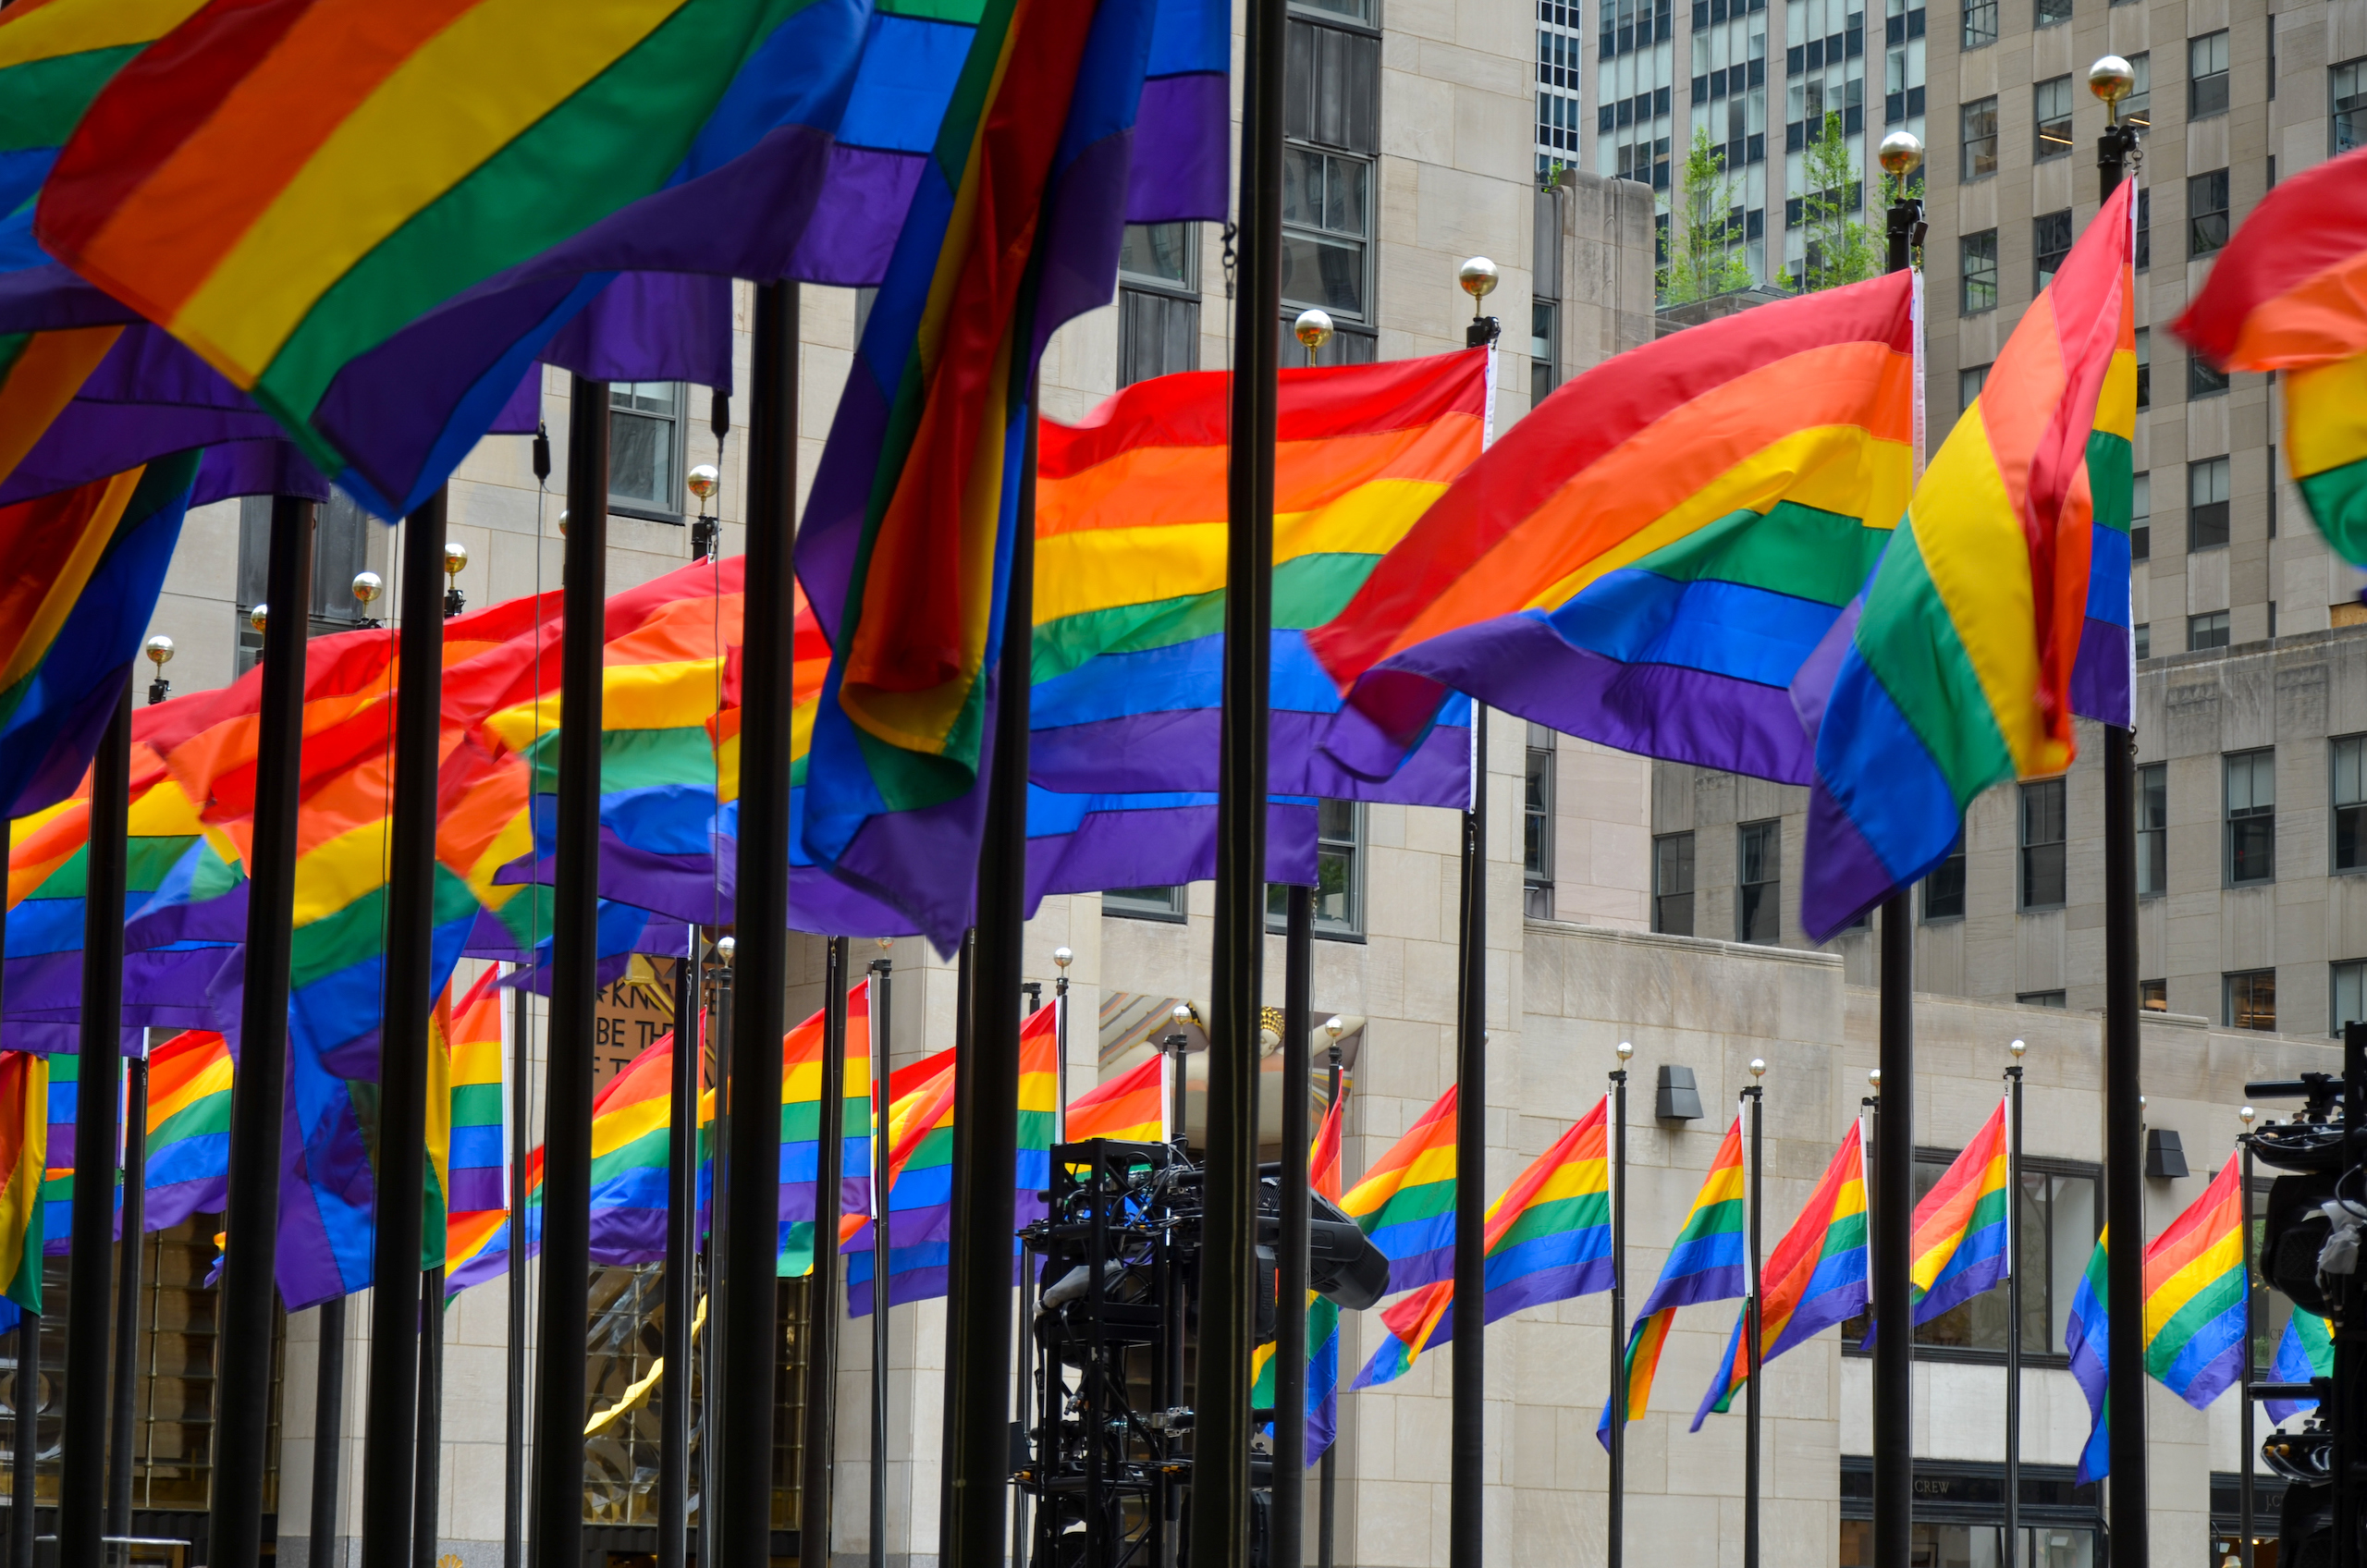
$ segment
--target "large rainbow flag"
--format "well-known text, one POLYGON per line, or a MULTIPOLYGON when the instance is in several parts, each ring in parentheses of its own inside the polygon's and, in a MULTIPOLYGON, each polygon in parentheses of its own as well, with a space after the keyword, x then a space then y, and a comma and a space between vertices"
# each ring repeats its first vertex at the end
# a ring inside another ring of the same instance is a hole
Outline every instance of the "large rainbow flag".
POLYGON ((219 1212, 227 1207, 228 1142, 234 1063, 227 1039, 217 1033, 190 1030, 154 1046, 149 1055, 146 1127, 146 1195, 143 1219, 146 1230, 165 1230, 199 1212, 219 1212))
POLYGON ((44 1213, 42 1191, 47 1162, 49 1061, 44 1057, 22 1051, 0 1051, 0 1169, 7 1173, 0 1188, 0 1295, 16 1307, 41 1312, 44 1213))
POLYGON ((1916 489, 1906 519, 1855 609, 1855 628, 1799 679, 1803 710, 1815 720, 1815 773, 1801 919, 1811 938, 1824 940, 1890 893, 1919 880, 1950 851, 1971 798, 1998 780, 2060 773, 2075 754, 2073 675, 2088 633, 2095 529, 2091 441, 2097 429, 2134 429, 2132 183, 2124 183, 2091 223, 1997 356, 1983 391, 1959 420, 1916 489))
POLYGON ((1166 1140, 1166 1088, 1169 1060, 1164 1054, 1154 1054, 1125 1072, 1078 1096, 1067 1108, 1066 1142, 1076 1143, 1097 1138, 1149 1143, 1166 1140))
MULTIPOLYGON (((818 1202, 818 1180, 822 1109, 820 1102, 825 1015, 818 1011, 785 1035, 780 1167, 779 1274, 783 1277, 802 1277, 812 1270, 818 1202)), ((870 1202, 871 982, 866 978, 850 989, 846 1001, 844 1064, 839 1122, 841 1139, 840 1215, 865 1213, 870 1202)))
POLYGON ((2079 1461, 2076 1478, 2079 1485, 2090 1485, 2108 1475, 2110 1466, 2109 1406, 2108 1232, 2100 1235, 2075 1291, 2066 1329, 2065 1342, 2071 1372, 2090 1408, 2091 1429, 2079 1461))
POLYGON ((1904 272, 1705 324, 1615 357, 1561 387, 1468 468, 1378 566, 1338 617, 1307 638, 1315 656, 1349 697, 1326 747, 1355 771, 1380 778, 1418 741, 1449 687, 1570 734, 1635 752, 1801 784, 1810 778, 1810 753, 1788 692, 1793 680, 1880 556, 1910 491, 1915 456, 1913 280, 1904 272))
POLYGON ((79 1104, 80 1054, 54 1053, 48 1056, 46 1165, 41 1188, 42 1232, 45 1256, 63 1256, 69 1253, 77 1152, 75 1135, 79 1104))
POLYGON ((2205 1408, 2241 1375, 2250 1279, 2245 1249, 2245 1206, 2240 1160, 2231 1158, 2195 1202, 2148 1245, 2145 1252, 2143 1319, 2148 1373, 2197 1409, 2205 1408))
POLYGON ((1455 1138, 1456 1086, 1452 1084, 1340 1201, 1341 1209, 1359 1226, 1390 1262, 1389 1289, 1394 1292, 1452 1278, 1454 1240, 1457 1156, 1455 1138))
MULTIPOLYGON (((1519 1174, 1487 1211, 1484 1316, 1490 1323, 1524 1308, 1609 1290, 1613 1282, 1608 1152, 1609 1100, 1607 1096, 1519 1174)), ((1451 1276, 1404 1298, 1380 1314, 1387 1336, 1352 1387, 1382 1385, 1405 1374, 1423 1351, 1451 1341, 1453 1330, 1453 1281, 1451 1276)))
POLYGON ((1915 1295, 1912 1323, 1924 1324, 2006 1279, 2012 1268, 2010 1195, 2007 1189, 2010 1100, 2005 1098, 1918 1206, 1912 1219, 1910 1284, 1915 1295))
MULTIPOLYGON (((2268 1380, 2289 1383, 2305 1383, 2333 1375, 2332 1325, 2326 1318, 2294 1306, 2275 1354, 2268 1380)), ((2298 1401, 2264 1400, 2263 1407, 2272 1424, 2280 1424, 2295 1415, 2316 1408, 2318 1402, 2313 1399, 2298 1401)))
POLYGON ((2367 566, 2367 151, 2353 151, 2275 183, 2213 261, 2202 288, 2175 325, 2175 330, 2223 370, 2278 372, 2284 394, 2284 454, 2288 471, 2326 542, 2353 565, 2367 566))
MULTIPOLYGON (((1868 1209, 1865 1179, 1866 1127, 1861 1120, 1846 1136, 1800 1214, 1769 1256, 1760 1277, 1761 1366, 1790 1349, 1865 1311, 1870 1303, 1868 1209)), ((1694 1417, 1691 1429, 1697 1431, 1711 1414, 1725 1412, 1748 1381, 1751 1371, 1744 1338, 1749 1317, 1748 1307, 1739 1315, 1719 1375, 1714 1378, 1694 1417)))
POLYGON ((499 986, 500 971, 490 966, 450 1010, 448 1037, 449 1053, 448 1151, 445 1191, 450 1216, 503 1208, 507 1183, 507 1055, 505 1016, 508 998, 499 986))
MULTIPOLYGON (((1074 426, 1043 421, 1039 430, 1030 773, 1045 788, 1070 791, 1214 790, 1220 706, 1227 499, 1227 374, 1205 372, 1161 376, 1123 388, 1074 426)), ((1308 652, 1308 635, 1340 613, 1384 557, 1480 453, 1488 405, 1487 350, 1470 349, 1399 362, 1281 372, 1275 480, 1270 784, 1276 793, 1461 807, 1468 801, 1468 700, 1448 695, 1408 766, 1380 784, 1342 768, 1318 744, 1340 707, 1339 691, 1308 652)))
POLYGON ((1155 33, 1153 0, 1102 0, 1096 6, 1000 0, 985 7, 859 345, 797 540, 797 568, 832 646, 832 665, 818 703, 801 838, 817 862, 903 911, 945 951, 970 922, 974 879, 942 875, 944 866, 973 864, 985 803, 977 775, 991 718, 990 673, 1000 656, 1036 358, 1056 326, 1110 297, 1126 203, 1114 175, 1131 162, 1130 143, 1155 33), (1039 245, 1058 264, 1030 266, 1039 245))
MULTIPOLYGON (((1637 1420, 1646 1413, 1658 1362, 1679 1307, 1742 1297, 1747 1293, 1746 1196, 1742 1118, 1738 1113, 1714 1154, 1709 1173, 1674 1242, 1656 1285, 1637 1315, 1626 1350, 1627 1410, 1618 1414, 1625 1423, 1637 1420)), ((1613 1408, 1609 1401, 1598 1424, 1598 1437, 1606 1446, 1613 1408)))

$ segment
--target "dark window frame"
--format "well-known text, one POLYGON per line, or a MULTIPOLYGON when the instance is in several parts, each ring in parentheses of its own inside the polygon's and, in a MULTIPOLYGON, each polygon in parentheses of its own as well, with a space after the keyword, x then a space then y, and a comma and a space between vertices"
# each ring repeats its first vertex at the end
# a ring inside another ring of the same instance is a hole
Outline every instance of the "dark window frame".
POLYGON ((2223 885, 2229 888, 2272 885, 2276 881, 2275 782, 2276 750, 2272 745, 2223 753, 2223 885), (2259 790, 2264 773, 2267 784, 2267 800, 2262 802, 2259 790))
POLYGON ((2030 781, 2017 787, 2017 913, 2043 913, 2067 908, 2067 779, 2058 778, 2030 781))
POLYGON ((1656 933, 1691 937, 1697 934, 1696 903, 1698 886, 1696 834, 1690 830, 1653 837, 1651 929, 1656 933), (1671 917, 1676 911, 1680 899, 1684 930, 1674 930, 1671 917), (1680 889, 1669 884, 1681 879, 1684 885, 1680 889))
POLYGON ((1782 940, 1782 866, 1783 850, 1782 817, 1736 823, 1736 874, 1735 942, 1776 947, 1782 940), (1759 870, 1763 874, 1757 880, 1748 880, 1754 839, 1760 846, 1759 870), (1752 933, 1760 927, 1768 932, 1763 937, 1752 933))

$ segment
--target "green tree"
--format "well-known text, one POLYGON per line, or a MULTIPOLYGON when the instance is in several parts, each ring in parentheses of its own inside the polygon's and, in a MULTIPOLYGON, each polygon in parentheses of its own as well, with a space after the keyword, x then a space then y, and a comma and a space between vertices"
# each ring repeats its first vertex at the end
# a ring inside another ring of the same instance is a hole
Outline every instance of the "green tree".
POLYGON ((1738 238, 1730 216, 1739 203, 1739 182, 1725 170, 1722 150, 1711 141, 1706 129, 1698 129, 1684 165, 1678 189, 1684 220, 1682 230, 1674 239, 1659 281, 1662 305, 1681 304, 1751 287, 1753 280, 1746 259, 1733 242, 1738 238))
POLYGON ((1820 136, 1809 143, 1802 159, 1806 190, 1802 201, 1802 221, 1807 241, 1806 288, 1819 290, 1866 280, 1883 269, 1883 239, 1858 215, 1863 209, 1861 176, 1852 161, 1840 113, 1828 111, 1820 136))

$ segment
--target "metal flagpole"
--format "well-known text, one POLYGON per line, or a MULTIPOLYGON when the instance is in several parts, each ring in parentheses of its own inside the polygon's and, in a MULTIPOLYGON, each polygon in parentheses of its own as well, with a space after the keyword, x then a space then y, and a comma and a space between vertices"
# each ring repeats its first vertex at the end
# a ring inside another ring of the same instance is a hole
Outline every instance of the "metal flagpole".
POLYGON ((141 1247, 144 1237, 145 1139, 148 1090, 148 1030, 142 1028, 141 1053, 125 1060, 126 1085, 121 1142, 124 1150, 120 1206, 119 1276, 114 1329, 112 1423, 108 1476, 107 1536, 131 1536, 139 1306, 141 1288, 141 1247))
MULTIPOLYGON (((1024 1268, 1020 1275, 1014 1330, 1014 1369, 1012 1415, 1014 1469, 1018 1466, 1022 1451, 1032 1453, 1026 1437, 1030 1401, 1030 1370, 1035 1354, 1031 1294, 1040 1277, 1036 1268, 1024 1268)), ((1025 1490, 1013 1487, 1010 1525, 1011 1562, 1017 1568, 1024 1564, 1028 1539, 1029 1499, 1025 1490)), ((1049 1142, 1056 1145, 1064 1141, 1061 1130, 1065 1115, 1065 1097, 1060 1092, 1066 1076, 1056 1069, 1054 1124, 1049 1142)), ((1029 980, 1021 986, 1023 1017, 1031 1017, 1042 1005, 1042 983, 1029 980)), ((1055 1014, 1056 1051, 1064 1044, 1065 1005, 1056 993, 1055 1014)))
POLYGON ((308 1568, 331 1568, 336 1562, 341 1472, 343 1397, 346 1366, 347 1298, 339 1294, 317 1308, 316 1326, 320 1339, 316 1370, 315 1409, 308 1568))
POLYGON ((532 1027, 531 993, 521 986, 512 991, 508 1071, 509 1104, 509 1154, 504 1202, 508 1211, 509 1259, 505 1285, 506 1300, 503 1568, 523 1568, 526 1473, 528 1306, 526 1283, 528 1264, 523 1239, 527 1175, 531 1146, 526 1093, 530 1079, 532 1027))
POLYGON ((1613 1167, 1612 1222, 1613 1268, 1610 1312, 1609 1427, 1606 1568, 1622 1568, 1624 1556, 1625 1427, 1627 1415, 1627 1383, 1625 1286, 1626 1282, 1627 1066, 1635 1051, 1631 1042, 1621 1041, 1615 1049, 1621 1066, 1610 1074, 1613 1103, 1613 1167))
POLYGON ((440 1266, 421 1275, 419 1354, 413 1517, 411 1523, 412 1555, 411 1568, 435 1568, 439 1548, 441 1427, 445 1332, 445 1268, 440 1266))
POLYGON ((872 1251, 870 1469, 868 1508, 869 1568, 886 1568, 886 1540, 889 1333, 890 1193, 889 1136, 890 1013, 892 991, 892 958, 884 955, 871 962, 873 1038, 871 1073, 874 1105, 871 1143, 873 1236, 872 1251))
MULTIPOLYGON (((951 1374, 955 1344, 961 1331, 952 1305, 962 1299, 959 1281, 961 1259, 949 1243, 946 1288, 946 1376, 940 1380, 941 1414, 938 1516, 941 1556, 953 1521, 954 1444, 956 1428, 957 1380, 951 1374)), ((963 931, 956 954, 956 995, 954 1043, 956 1063, 965 1062, 975 1055, 975 972, 977 929, 974 925, 963 931)), ((951 1170, 967 1171, 964 1119, 960 1113, 959 1076, 955 1089, 957 1106, 950 1154, 951 1170)))
POLYGON ((1762 1079, 1766 1063, 1754 1058, 1748 1067, 1755 1082, 1742 1092, 1749 1103, 1750 1165, 1748 1229, 1749 1261, 1748 1294, 1746 1305, 1745 1351, 1748 1378, 1746 1405, 1746 1482, 1743 1568, 1759 1568, 1761 1544, 1760 1499, 1762 1413, 1763 1202, 1762 1079))
POLYGON ((812 1270, 808 1285, 808 1321, 799 1513, 800 1562, 809 1568, 827 1568, 830 1562, 840 1314, 840 1265, 838 1246, 843 1176, 845 1104, 844 1097, 850 957, 848 938, 831 937, 826 947, 824 1029, 812 1270))
POLYGON ((1235 304, 1229 423, 1224 678, 1220 748, 1220 790, 1206 1109, 1205 1226, 1201 1265, 1195 1451, 1189 1529, 1191 1568, 1228 1568, 1245 1560, 1250 1541, 1249 1400, 1257 1263, 1256 1096, 1265 913, 1264 855, 1268 772, 1274 452, 1281 322, 1281 229, 1286 0, 1246 0, 1238 198, 1239 290, 1235 304))
POLYGON ((673 1002, 673 1043, 669 1087, 662 1355, 665 1375, 657 1392, 659 1447, 655 1553, 657 1568, 685 1568, 688 1553, 689 1455, 693 1393, 692 1344, 697 1293, 693 1273, 695 1241, 697 1115, 702 1072, 697 980, 700 941, 696 926, 686 926, 685 951, 676 969, 673 1002))
POLYGON ((41 1315, 26 1311, 20 1317, 16 1336, 18 1366, 13 1411, 10 1538, 10 1568, 34 1568, 37 1536, 37 1491, 41 1315))
POLYGON ((2256 1446, 2253 1385, 2257 1378, 2255 1338, 2258 1329, 2250 1239, 2252 1232, 2253 1149, 2250 1130, 2255 1112, 2248 1104, 2238 1112, 2245 1129, 2239 1140, 2242 1164, 2245 1308, 2244 1339, 2239 1412, 2238 1494, 2240 1568, 2253 1568, 2256 1500, 2255 1484, 2256 1446))
MULTIPOLYGON (((1318 1530, 1318 1568, 1334 1568, 1336 1552, 1337 1501, 1336 1488, 1336 1459, 1339 1441, 1335 1440, 1327 1448, 1321 1460, 1318 1530)), ((1339 1105, 1343 1085, 1343 1053, 1339 1043, 1344 1023, 1335 1015, 1324 1025, 1330 1039, 1328 1049, 1329 1074, 1327 1108, 1339 1105)), ((1343 1112, 1341 1130, 1344 1145, 1344 1116, 1343 1112)), ((1344 1151, 1343 1160, 1344 1179, 1344 1151)))
POLYGON ((417 1423, 423 1396, 422 1338, 424 1333, 421 1281, 433 965, 432 935, 443 631, 441 605, 448 494, 439 488, 402 530, 391 819, 388 835, 386 949, 383 973, 378 1157, 375 1175, 369 1399, 365 1414, 361 1544, 362 1568, 412 1568, 415 1506, 417 1423))
POLYGON ((702 971, 702 986, 709 999, 709 1043, 703 1053, 716 1103, 709 1129, 709 1185, 704 1276, 708 1314, 700 1372, 705 1393, 700 1413, 701 1495, 697 1560, 711 1564, 718 1549, 720 1527, 717 1522, 722 1494, 719 1427, 724 1366, 722 1345, 730 1269, 727 1197, 731 1186, 730 1080, 727 1045, 733 1032, 733 959, 737 938, 721 934, 714 939, 702 971))
POLYGON ((792 554, 797 465, 799 285, 772 281, 757 288, 751 375, 746 592, 767 613, 746 617, 730 1092, 737 1109, 728 1132, 735 1180, 723 1201, 730 1214, 718 1439, 721 1491, 714 1568, 765 1568, 770 1560, 770 1504, 778 1326, 776 1273, 781 1081, 786 996, 790 804, 792 554))
MULTIPOLYGON (((1874 1216, 1870 1265, 1873 1317, 1887 1328, 1877 1336, 1873 1366, 1874 1560, 1886 1564, 1909 1562, 1912 1537, 1911 1359, 1909 1267, 1912 1190, 1913 1015, 1913 932, 1909 896, 1902 891, 1883 900, 1880 918, 1879 1070, 1890 1086, 1895 1113, 1878 1145, 1871 1198, 1874 1216)), ((1921 202, 1904 191, 1904 183, 1922 162, 1923 144, 1910 133, 1899 130, 1884 138, 1878 155, 1883 168, 1901 181, 1901 197, 1887 213, 1887 271, 1906 271, 1923 227, 1921 202)))
POLYGON ((2017 1568, 2023 1559, 2018 1525, 2020 1444, 2022 1264, 2019 1207, 2022 1194, 2022 1057, 2028 1047, 2017 1037, 2007 1047, 2016 1060, 2006 1071, 2008 1133, 2007 1210, 2007 1301, 2005 1496, 2004 1500, 2005 1550, 2002 1568, 2017 1568))
POLYGON ((561 705, 554 846, 556 863, 546 1068, 542 1231, 531 1541, 534 1568, 580 1568, 583 1553, 583 1424, 588 1388, 583 1340, 587 1319, 594 1010, 595 1000, 605 590, 610 414, 608 384, 577 375, 571 378, 562 586, 561 705))
POLYGON ((1296 1568, 1304 1562, 1304 1538, 1308 1333, 1306 1295, 1309 1271, 1309 1106, 1313 888, 1293 884, 1287 891, 1281 1121, 1282 1155, 1280 1172, 1279 1278, 1271 1525, 1273 1563, 1296 1568))
MULTIPOLYGON (((2107 1302, 2121 1305, 2108 1313, 2109 1523, 2113 1553, 2120 1561, 2144 1563, 2149 1556, 2143 1313, 2134 1307, 2143 1300, 2143 1137, 2135 849, 2133 731, 2109 725, 2103 731, 2105 930, 2105 1201, 2107 1232, 2124 1238, 2107 1256, 2107 1302)), ((2134 82, 2128 62, 2108 55, 2090 68, 2090 88, 2107 104, 2108 127, 2097 142, 2100 198, 2111 198, 2137 148, 2137 129, 2117 120, 2117 103, 2134 82)))
POLYGON ((129 684, 127 679, 94 758, 88 840, 85 925, 67 1315, 67 1377, 56 1533, 61 1568, 102 1568, 109 1403, 109 1323, 112 1290, 123 946, 130 729, 129 684))

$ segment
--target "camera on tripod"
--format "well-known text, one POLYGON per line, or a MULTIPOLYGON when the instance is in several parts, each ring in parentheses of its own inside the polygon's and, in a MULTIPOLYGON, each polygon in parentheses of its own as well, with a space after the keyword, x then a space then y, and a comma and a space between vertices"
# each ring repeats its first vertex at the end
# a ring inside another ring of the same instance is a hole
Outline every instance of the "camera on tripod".
POLYGON ((2287 1122, 2268 1124, 2248 1134, 2252 1156, 2281 1172, 2271 1186, 2256 1268, 2259 1276, 2301 1310, 2318 1314, 2333 1324, 2333 1373, 2304 1385, 2253 1384, 2251 1395, 2318 1402, 2300 1430, 2274 1432, 2263 1444, 2263 1458, 2287 1484, 2279 1514, 2279 1568, 2367 1568, 2367 1536, 2362 1536, 2360 1500, 2367 1452, 2361 1447, 2360 1382, 2367 1340, 2367 1294, 2362 1294, 2361 1255, 2367 1243, 2367 1026, 2353 1022, 2345 1028, 2343 1074, 2306 1072, 2294 1079, 2247 1084, 2248 1096, 2301 1100, 2300 1112, 2287 1122))
MULTIPOLYGON (((1013 1439, 1014 1481, 1034 1506, 1030 1561, 1039 1568, 1170 1568, 1184 1556, 1184 1525, 1195 1427, 1189 1351, 1196 1340, 1196 1305, 1205 1208, 1204 1171, 1179 1145, 1095 1140, 1053 1148, 1047 1217, 1021 1231, 1021 1244, 1041 1262, 1031 1330, 1025 1418, 1013 1439)), ((1318 1195, 1309 1194, 1310 1288, 1352 1310, 1370 1306, 1386 1292, 1389 1262, 1346 1215, 1318 1195)), ((1281 1200, 1279 1166, 1260 1170, 1256 1323, 1259 1340, 1274 1334, 1281 1200)), ((1253 1563, 1267 1562, 1264 1526, 1270 1465, 1253 1463, 1253 1563)))

